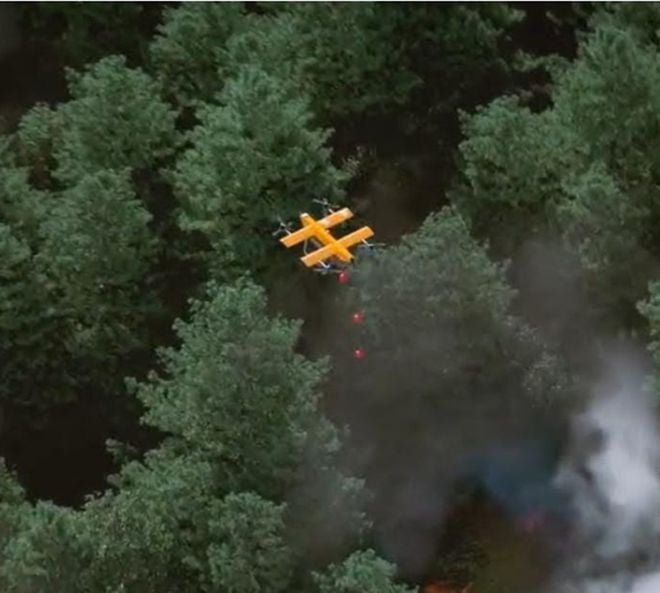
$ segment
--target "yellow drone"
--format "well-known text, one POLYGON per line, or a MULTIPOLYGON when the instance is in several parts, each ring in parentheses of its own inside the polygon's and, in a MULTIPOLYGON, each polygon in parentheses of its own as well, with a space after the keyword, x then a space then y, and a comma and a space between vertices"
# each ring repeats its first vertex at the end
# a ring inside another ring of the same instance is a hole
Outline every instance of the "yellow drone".
POLYGON ((291 232, 286 225, 281 225, 286 235, 279 240, 288 248, 303 243, 304 256, 300 258, 304 265, 325 273, 339 270, 347 264, 351 263, 354 257, 349 248, 357 244, 371 245, 366 241, 375 234, 370 227, 366 226, 337 239, 328 229, 353 217, 353 212, 348 208, 334 210, 325 202, 321 202, 325 207, 328 213, 322 218, 317 220, 307 213, 301 213, 300 218, 302 229, 291 232), (310 244, 314 247, 314 251, 309 251, 310 244))
MULTIPOLYGON (((304 265, 324 274, 337 273, 338 282, 345 285, 350 279, 350 275, 346 269, 355 257, 349 249, 355 245, 361 244, 369 248, 374 246, 366 241, 375 234, 370 227, 365 226, 340 238, 333 236, 329 229, 353 217, 352 211, 348 208, 343 208, 336 210, 325 201, 315 201, 322 204, 325 210, 325 216, 318 220, 306 213, 300 214, 301 228, 292 232, 288 225, 281 221, 280 228, 274 234, 285 234, 280 240, 288 249, 303 242, 304 255, 300 259, 304 265), (314 250, 309 249, 310 244, 314 250)), ((350 319, 353 325, 361 325, 365 317, 363 311, 356 311, 351 314, 350 319)), ((365 349, 361 346, 356 346, 352 352, 353 359, 362 360, 366 355, 365 349)))

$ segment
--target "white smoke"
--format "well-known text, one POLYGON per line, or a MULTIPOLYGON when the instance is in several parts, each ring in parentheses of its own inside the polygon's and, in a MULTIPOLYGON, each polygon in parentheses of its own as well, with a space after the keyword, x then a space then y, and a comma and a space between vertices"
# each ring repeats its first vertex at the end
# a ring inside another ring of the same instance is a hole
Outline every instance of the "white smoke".
POLYGON ((634 583, 630 593, 660 593, 660 571, 652 574, 641 577, 634 583))
POLYGON ((623 357, 624 362, 611 360, 607 380, 597 390, 591 405, 576 421, 575 438, 576 444, 558 476, 558 484, 570 493, 577 514, 578 540, 575 554, 570 561, 569 577, 563 577, 559 592, 580 591, 587 593, 660 593, 660 444, 656 409, 649 389, 645 387, 646 376, 640 367, 631 365, 630 360, 623 357))
POLYGON ((603 447, 586 464, 606 506, 609 523, 607 539, 615 548, 626 546, 630 539, 660 508, 660 479, 657 472, 660 448, 653 410, 641 392, 626 389, 609 395, 595 403, 588 414, 595 427, 604 437, 603 447))

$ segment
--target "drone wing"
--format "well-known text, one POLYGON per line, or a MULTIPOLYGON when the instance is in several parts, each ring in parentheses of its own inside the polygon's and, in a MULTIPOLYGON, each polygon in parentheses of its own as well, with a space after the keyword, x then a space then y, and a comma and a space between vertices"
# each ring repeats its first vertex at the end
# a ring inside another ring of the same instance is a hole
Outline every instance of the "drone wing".
POLYGON ((327 229, 332 227, 351 218, 353 215, 352 211, 348 208, 343 208, 326 216, 318 221, 320 225, 327 229))
POLYGON ((307 267, 311 267, 331 257, 336 257, 343 261, 349 262, 353 259, 353 255, 347 249, 355 244, 363 241, 374 235, 373 229, 365 226, 360 229, 349 234, 301 258, 301 260, 307 267))
POLYGON ((369 226, 365 226, 337 240, 344 247, 348 248, 356 244, 366 240, 374 235, 373 231, 369 226))
POLYGON ((300 229, 289 234, 281 238, 280 241, 283 244, 288 248, 309 239, 315 235, 315 230, 312 226, 306 225, 300 229))
POLYGON ((352 217, 354 213, 348 208, 344 208, 317 221, 305 213, 301 215, 302 228, 280 239, 280 242, 288 248, 314 237, 319 238, 319 226, 323 229, 328 229, 352 217))

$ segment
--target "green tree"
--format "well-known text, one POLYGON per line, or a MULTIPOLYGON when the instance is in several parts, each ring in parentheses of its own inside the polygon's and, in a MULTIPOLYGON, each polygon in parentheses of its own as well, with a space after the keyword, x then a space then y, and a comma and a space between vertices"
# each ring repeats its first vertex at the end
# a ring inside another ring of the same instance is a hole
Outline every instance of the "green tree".
MULTIPOLYGON (((492 444, 493 432, 511 438, 525 435, 538 420, 561 424, 564 411, 576 402, 572 377, 560 358, 533 329, 511 313, 515 293, 505 280, 506 267, 492 262, 483 247, 471 236, 466 220, 450 208, 430 216, 417 232, 404 238, 398 246, 386 248, 361 261, 355 271, 350 311, 363 310, 365 317, 362 333, 353 333, 353 343, 361 345, 367 354, 357 373, 352 357, 338 352, 334 388, 349 401, 358 452, 366 450, 369 461, 362 471, 368 484, 404 484, 410 477, 410 464, 429 464, 433 469, 428 477, 421 471, 417 478, 421 488, 438 471, 453 472, 471 452, 492 444)), ((406 495, 405 485, 378 488, 384 520, 393 524, 408 511, 397 510, 398 493, 406 495)), ((345 337, 341 345, 346 352, 345 337)))
MULTIPOLYGON (((45 289, 34 269, 33 253, 27 242, 17 237, 8 225, 0 225, 1 284, 2 300, 0 307, 0 329, 4 338, 0 350, 2 354, 2 386, 0 399, 4 405, 8 403, 44 401, 42 389, 58 375, 57 369, 61 350, 57 346, 60 335, 54 309, 48 306, 45 289)), ((57 384, 62 382, 52 381, 57 384)))
POLYGON ((2 400, 27 403, 62 401, 74 398, 83 390, 116 389, 123 378, 116 373, 128 359, 145 346, 144 323, 155 307, 145 283, 155 244, 148 228, 150 217, 135 197, 127 173, 105 171, 84 178, 75 187, 56 196, 31 191, 23 184, 7 195, 5 212, 16 221, 12 226, 2 225, 0 244, 3 255, 3 301, 1 306, 0 323, 4 337, 2 348, 2 400), (23 214, 29 203, 21 198, 32 195, 44 198, 34 211, 23 214))
POLYGON ((625 4, 595 5, 595 10, 590 20, 590 24, 593 28, 610 25, 620 28, 624 28, 628 31, 634 33, 642 43, 652 43, 657 45, 660 40, 658 36, 658 27, 660 23, 660 12, 657 5, 650 3, 637 6, 625 4))
POLYGON ((293 351, 299 328, 298 324, 280 319, 272 320, 265 316, 265 297, 262 290, 249 284, 225 287, 211 286, 207 301, 192 303, 190 323, 178 322, 175 329, 183 346, 178 350, 164 350, 162 356, 167 375, 139 386, 138 396, 148 408, 145 421, 172 436, 190 449, 203 453, 218 464, 225 491, 251 490, 276 500, 281 498, 301 461, 307 435, 317 421, 316 406, 319 385, 325 371, 325 363, 311 363, 293 351))
POLYGON ((560 429, 566 412, 580 400, 573 377, 563 361, 533 328, 511 313, 516 293, 507 282, 505 265, 492 262, 485 249, 471 234, 467 221, 452 207, 430 215, 418 231, 403 238, 398 245, 362 255, 353 273, 345 318, 350 319, 349 311, 364 311, 362 330, 340 326, 342 352, 336 352, 333 391, 349 406, 355 459, 364 458, 361 473, 374 491, 374 519, 378 541, 407 573, 425 569, 412 560, 400 530, 432 546, 418 525, 429 523, 429 506, 416 507, 415 502, 433 496, 443 482, 450 492, 454 478, 476 453, 502 440, 523 438, 543 424, 560 429), (350 344, 359 345, 366 351, 366 358, 356 363, 350 355, 350 344))
POLYGON ((580 47, 578 58, 573 66, 558 73, 554 98, 557 112, 564 126, 571 126, 589 148, 590 157, 603 161, 618 175, 625 173, 634 182, 641 182, 650 175, 657 175, 660 162, 655 154, 658 146, 657 132, 659 119, 654 107, 658 101, 660 85, 660 67, 655 59, 658 48, 640 40, 633 30, 615 24, 607 24, 597 28, 580 47))
POLYGON ((565 198, 557 204, 553 215, 566 241, 578 254, 587 281, 586 285, 587 295, 591 302, 590 315, 602 319, 609 317, 616 324, 629 317, 627 312, 646 292, 649 279, 655 275, 655 258, 649 241, 649 221, 654 219, 653 207, 651 199, 655 191, 641 187, 624 190, 622 180, 616 178, 601 164, 596 163, 565 186, 565 198))
MULTIPOLYGON (((561 395, 565 385, 555 361, 531 328, 512 315, 509 310, 515 293, 506 282, 504 267, 490 261, 484 249, 472 238, 466 221, 453 209, 445 208, 439 213, 431 215, 417 232, 405 238, 400 245, 388 249, 359 266, 356 281, 356 297, 366 316, 375 366, 387 360, 388 375, 409 376, 413 385, 428 386, 418 395, 448 403, 469 399, 475 413, 483 393, 483 404, 496 397, 498 405, 509 399, 510 404, 517 405, 523 392, 533 400, 549 402, 561 395)), ((412 396, 397 380, 390 397, 412 396)))
POLYGON ((432 108, 454 110, 456 96, 470 94, 464 89, 458 94, 455 89, 469 84, 464 72, 478 70, 481 74, 502 65, 498 43, 505 35, 508 28, 520 18, 520 13, 503 6, 474 6, 453 5, 437 9, 423 6, 385 5, 369 2, 352 5, 325 3, 264 6, 258 13, 245 14, 242 5, 184 5, 168 11, 159 36, 150 48, 155 68, 182 105, 192 105, 200 101, 211 101, 224 85, 244 67, 257 67, 311 98, 312 111, 325 122, 351 114, 388 112, 407 101, 412 91, 442 76, 444 82, 441 93, 431 100, 432 108))
POLYGON ((26 168, 18 167, 13 163, 7 163, 7 166, 0 166, 0 211, 3 223, 9 225, 12 232, 33 246, 36 245, 39 225, 46 215, 49 195, 42 191, 36 190, 29 182, 29 172, 26 168))
MULTIPOLYGON (((111 480, 112 490, 88 501, 79 512, 49 505, 23 506, 19 522, 13 524, 0 569, 6 591, 18 591, 24 585, 35 591, 59 590, 68 593, 151 593, 156 591, 270 593, 289 590, 295 572, 305 571, 304 552, 295 536, 296 525, 318 529, 321 498, 304 496, 327 488, 329 483, 309 483, 315 474, 307 470, 306 460, 327 478, 333 471, 330 463, 338 448, 337 433, 317 408, 317 389, 325 364, 309 362, 293 352, 298 324, 267 316, 264 291, 245 281, 234 286, 210 287, 208 300, 193 305, 191 321, 177 325, 182 346, 163 353, 167 380, 154 376, 135 388, 148 409, 145 421, 170 434, 160 447, 147 454, 144 460, 127 462, 111 480), (291 497, 291 506, 281 503, 291 497)), ((360 482, 344 478, 334 469, 335 483, 342 496, 326 509, 325 523, 339 520, 348 491, 357 493, 360 482)), ((18 505, 16 488, 9 482, 7 504, 18 505)), ((330 531, 316 531, 318 538, 330 531)))
POLYGON ((293 553, 285 541, 284 506, 271 503, 252 493, 237 493, 228 495, 213 506, 209 523, 211 543, 208 548, 208 557, 211 584, 208 591, 226 591, 230 593, 277 593, 288 590, 292 575, 293 563, 293 553))
POLYGON ((266 317, 266 302, 263 290, 250 283, 241 282, 235 285, 210 287, 207 301, 192 304, 190 322, 177 322, 176 331, 182 343, 181 349, 162 352, 165 377, 153 376, 149 382, 137 386, 137 394, 147 407, 144 421, 169 435, 167 447, 175 451, 191 451, 212 463, 223 493, 251 491, 273 501, 288 499, 287 524, 291 544, 298 554, 319 561, 356 540, 367 525, 363 511, 365 497, 362 481, 345 475, 337 469, 337 456, 341 446, 337 431, 318 409, 319 387, 327 369, 325 361, 310 362, 294 352, 299 330, 298 323, 266 317))
POLYGON ((52 173, 56 166, 54 158, 54 147, 58 139, 61 120, 55 109, 45 104, 38 103, 23 115, 18 124, 18 129, 11 145, 13 149, 12 155, 16 155, 14 160, 24 165, 29 170, 32 183, 43 190, 53 187, 52 173))
POLYGON ((4 591, 13 592, 33 591, 42 592, 54 590, 70 593, 82 592, 81 581, 81 571, 84 565, 81 556, 82 549, 77 538, 77 516, 75 511, 55 506, 51 503, 40 502, 33 507, 26 504, 14 506, 13 511, 15 530, 11 537, 4 540, 0 546, 0 583, 4 591))
POLYGON ((46 502, 14 509, 19 521, 12 537, 6 541, 0 567, 0 581, 5 591, 61 591, 65 593, 129 593, 148 593, 176 587, 181 591, 200 591, 196 587, 195 572, 184 560, 193 557, 192 535, 198 519, 203 518, 210 491, 209 468, 188 459, 162 461, 152 457, 147 465, 131 464, 122 470, 121 491, 89 501, 82 510, 65 509, 46 502))
POLYGON ((209 506, 213 500, 214 482, 211 468, 200 460, 186 456, 174 457, 154 451, 148 455, 145 463, 132 462, 122 468, 120 475, 113 479, 117 492, 107 492, 103 497, 90 501, 81 512, 79 537, 86 545, 85 569, 82 581, 84 591, 113 591, 131 593, 154 593, 165 590, 199 591, 197 562, 204 562, 208 541, 200 538, 198 534, 208 520, 209 506))
POLYGON ((176 150, 178 138, 175 128, 176 113, 160 97, 160 86, 141 70, 128 68, 122 56, 110 56, 88 67, 82 72, 68 71, 68 85, 71 99, 54 108, 38 105, 28 112, 20 122, 16 142, 17 153, 41 183, 54 185, 47 175, 48 168, 60 185, 71 186, 84 176, 105 169, 125 169, 138 170, 153 166, 176 150))
POLYGON ((334 5, 327 2, 294 6, 267 16, 250 18, 247 27, 229 40, 226 58, 230 72, 236 72, 247 65, 256 66, 290 85, 298 92, 309 94, 314 113, 323 116, 362 112, 367 108, 400 103, 406 99, 411 89, 421 81, 400 63, 402 50, 397 51, 393 42, 396 24, 395 20, 379 12, 381 8, 371 3, 351 5, 334 5))
POLYGON ((344 560, 342 563, 330 566, 325 572, 315 574, 314 576, 320 593, 410 593, 413 589, 402 584, 396 584, 393 579, 397 568, 390 563, 378 557, 373 550, 357 551, 344 560))
POLYGON ((649 286, 649 296, 644 300, 639 302, 637 306, 639 311, 647 319, 649 326, 649 349, 653 357, 656 367, 660 362, 660 282, 654 281, 649 286))
POLYGON ((0 457, 0 564, 4 561, 7 551, 7 543, 19 528, 20 518, 20 514, 19 509, 24 502, 25 494, 24 490, 21 486, 16 477, 8 468, 4 460, 0 457))
POLYGON ((150 46, 150 54, 154 70, 163 81, 165 89, 183 106, 192 106, 205 101, 211 101, 224 86, 226 75, 223 67, 226 61, 224 54, 227 41, 234 32, 241 27, 244 18, 242 2, 232 3, 185 3, 165 10, 164 21, 158 28, 159 34, 150 46))
POLYGON ((474 223, 478 234, 491 237, 501 253, 511 253, 534 232, 556 232, 582 260, 587 293, 600 315, 627 316, 643 293, 652 271, 652 260, 660 245, 657 234, 658 120, 655 106, 660 96, 660 82, 656 47, 632 25, 623 10, 610 13, 581 44, 576 62, 553 70, 552 107, 537 114, 513 99, 499 99, 464 121, 465 140, 461 146, 463 164, 461 188, 454 192, 453 200, 474 223))
POLYGON ((146 284, 149 268, 155 254, 156 240, 148 227, 152 217, 135 197, 128 170, 119 172, 103 171, 85 177, 71 189, 64 192, 41 226, 41 249, 34 262, 48 277, 54 288, 54 293, 77 327, 75 342, 81 350, 104 356, 111 352, 127 351, 145 344, 135 329, 141 325, 145 316, 155 304, 146 284))
POLYGON ((57 162, 56 176, 60 181, 71 182, 78 180, 86 173, 93 173, 100 169, 129 167, 133 169, 149 167, 163 157, 172 153, 176 145, 175 113, 160 97, 160 88, 148 75, 138 69, 131 69, 126 66, 124 57, 113 56, 104 59, 86 69, 84 74, 69 72, 69 90, 73 99, 58 107, 58 115, 62 119, 59 139, 54 148, 55 158, 57 162))
POLYGON ((491 67, 497 60, 497 42, 520 15, 506 7, 478 7, 454 5, 437 9, 423 6, 385 5, 369 2, 347 5, 320 2, 286 6, 269 14, 249 17, 244 26, 229 38, 223 66, 233 72, 248 64, 257 65, 269 73, 294 85, 298 90, 309 94, 314 113, 326 121, 352 114, 389 112, 408 101, 413 90, 419 89, 441 73, 445 82, 441 96, 434 98, 436 102, 452 100, 455 92, 451 87, 465 83, 464 71, 491 67))
POLYGON ((576 136, 572 128, 564 126, 554 111, 535 113, 514 97, 503 97, 495 100, 485 108, 478 109, 472 116, 463 115, 465 141, 460 144, 461 168, 461 188, 453 193, 452 200, 469 219, 478 235, 490 237, 500 252, 511 253, 522 239, 546 227, 552 205, 562 198, 562 183, 571 173, 584 167, 587 149, 576 136))
POLYGON ((176 149, 175 114, 159 97, 159 87, 143 71, 127 69, 124 58, 110 56, 80 74, 70 73, 71 101, 56 107, 37 105, 22 120, 15 136, 3 139, 2 180, 0 187, 0 212, 7 227, 2 229, 4 295, 0 324, 4 332, 1 398, 6 402, 25 403, 71 401, 83 393, 118 392, 124 374, 140 372, 139 365, 151 347, 145 329, 162 312, 154 293, 153 268, 159 248, 152 226, 154 218, 136 196, 135 173, 152 166, 176 149))
POLYGON ((278 246, 271 234, 279 215, 286 220, 308 207, 314 198, 326 198, 332 201, 343 195, 342 186, 347 176, 330 162, 330 149, 325 146, 329 133, 313 126, 311 114, 304 99, 295 96, 285 84, 255 68, 244 69, 225 86, 218 105, 208 105, 198 112, 200 123, 192 132, 190 138, 192 146, 179 157, 174 175, 175 192, 181 207, 179 223, 184 230, 202 233, 211 245, 210 263, 214 275, 223 279, 235 277, 247 270, 262 272, 278 246))

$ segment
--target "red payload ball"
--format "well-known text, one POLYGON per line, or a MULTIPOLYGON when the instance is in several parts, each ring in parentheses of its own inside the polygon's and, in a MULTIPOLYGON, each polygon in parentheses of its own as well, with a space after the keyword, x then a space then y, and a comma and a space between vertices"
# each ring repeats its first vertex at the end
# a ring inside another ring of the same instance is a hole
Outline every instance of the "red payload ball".
POLYGON ((348 271, 344 270, 338 274, 338 282, 341 284, 346 284, 350 279, 350 275, 348 271))
POLYGON ((356 348, 353 352, 353 357, 357 360, 361 360, 365 358, 366 354, 366 352, 361 348, 356 348))
POLYGON ((363 312, 354 312, 351 316, 351 321, 356 324, 361 324, 364 320, 365 317, 363 312))

